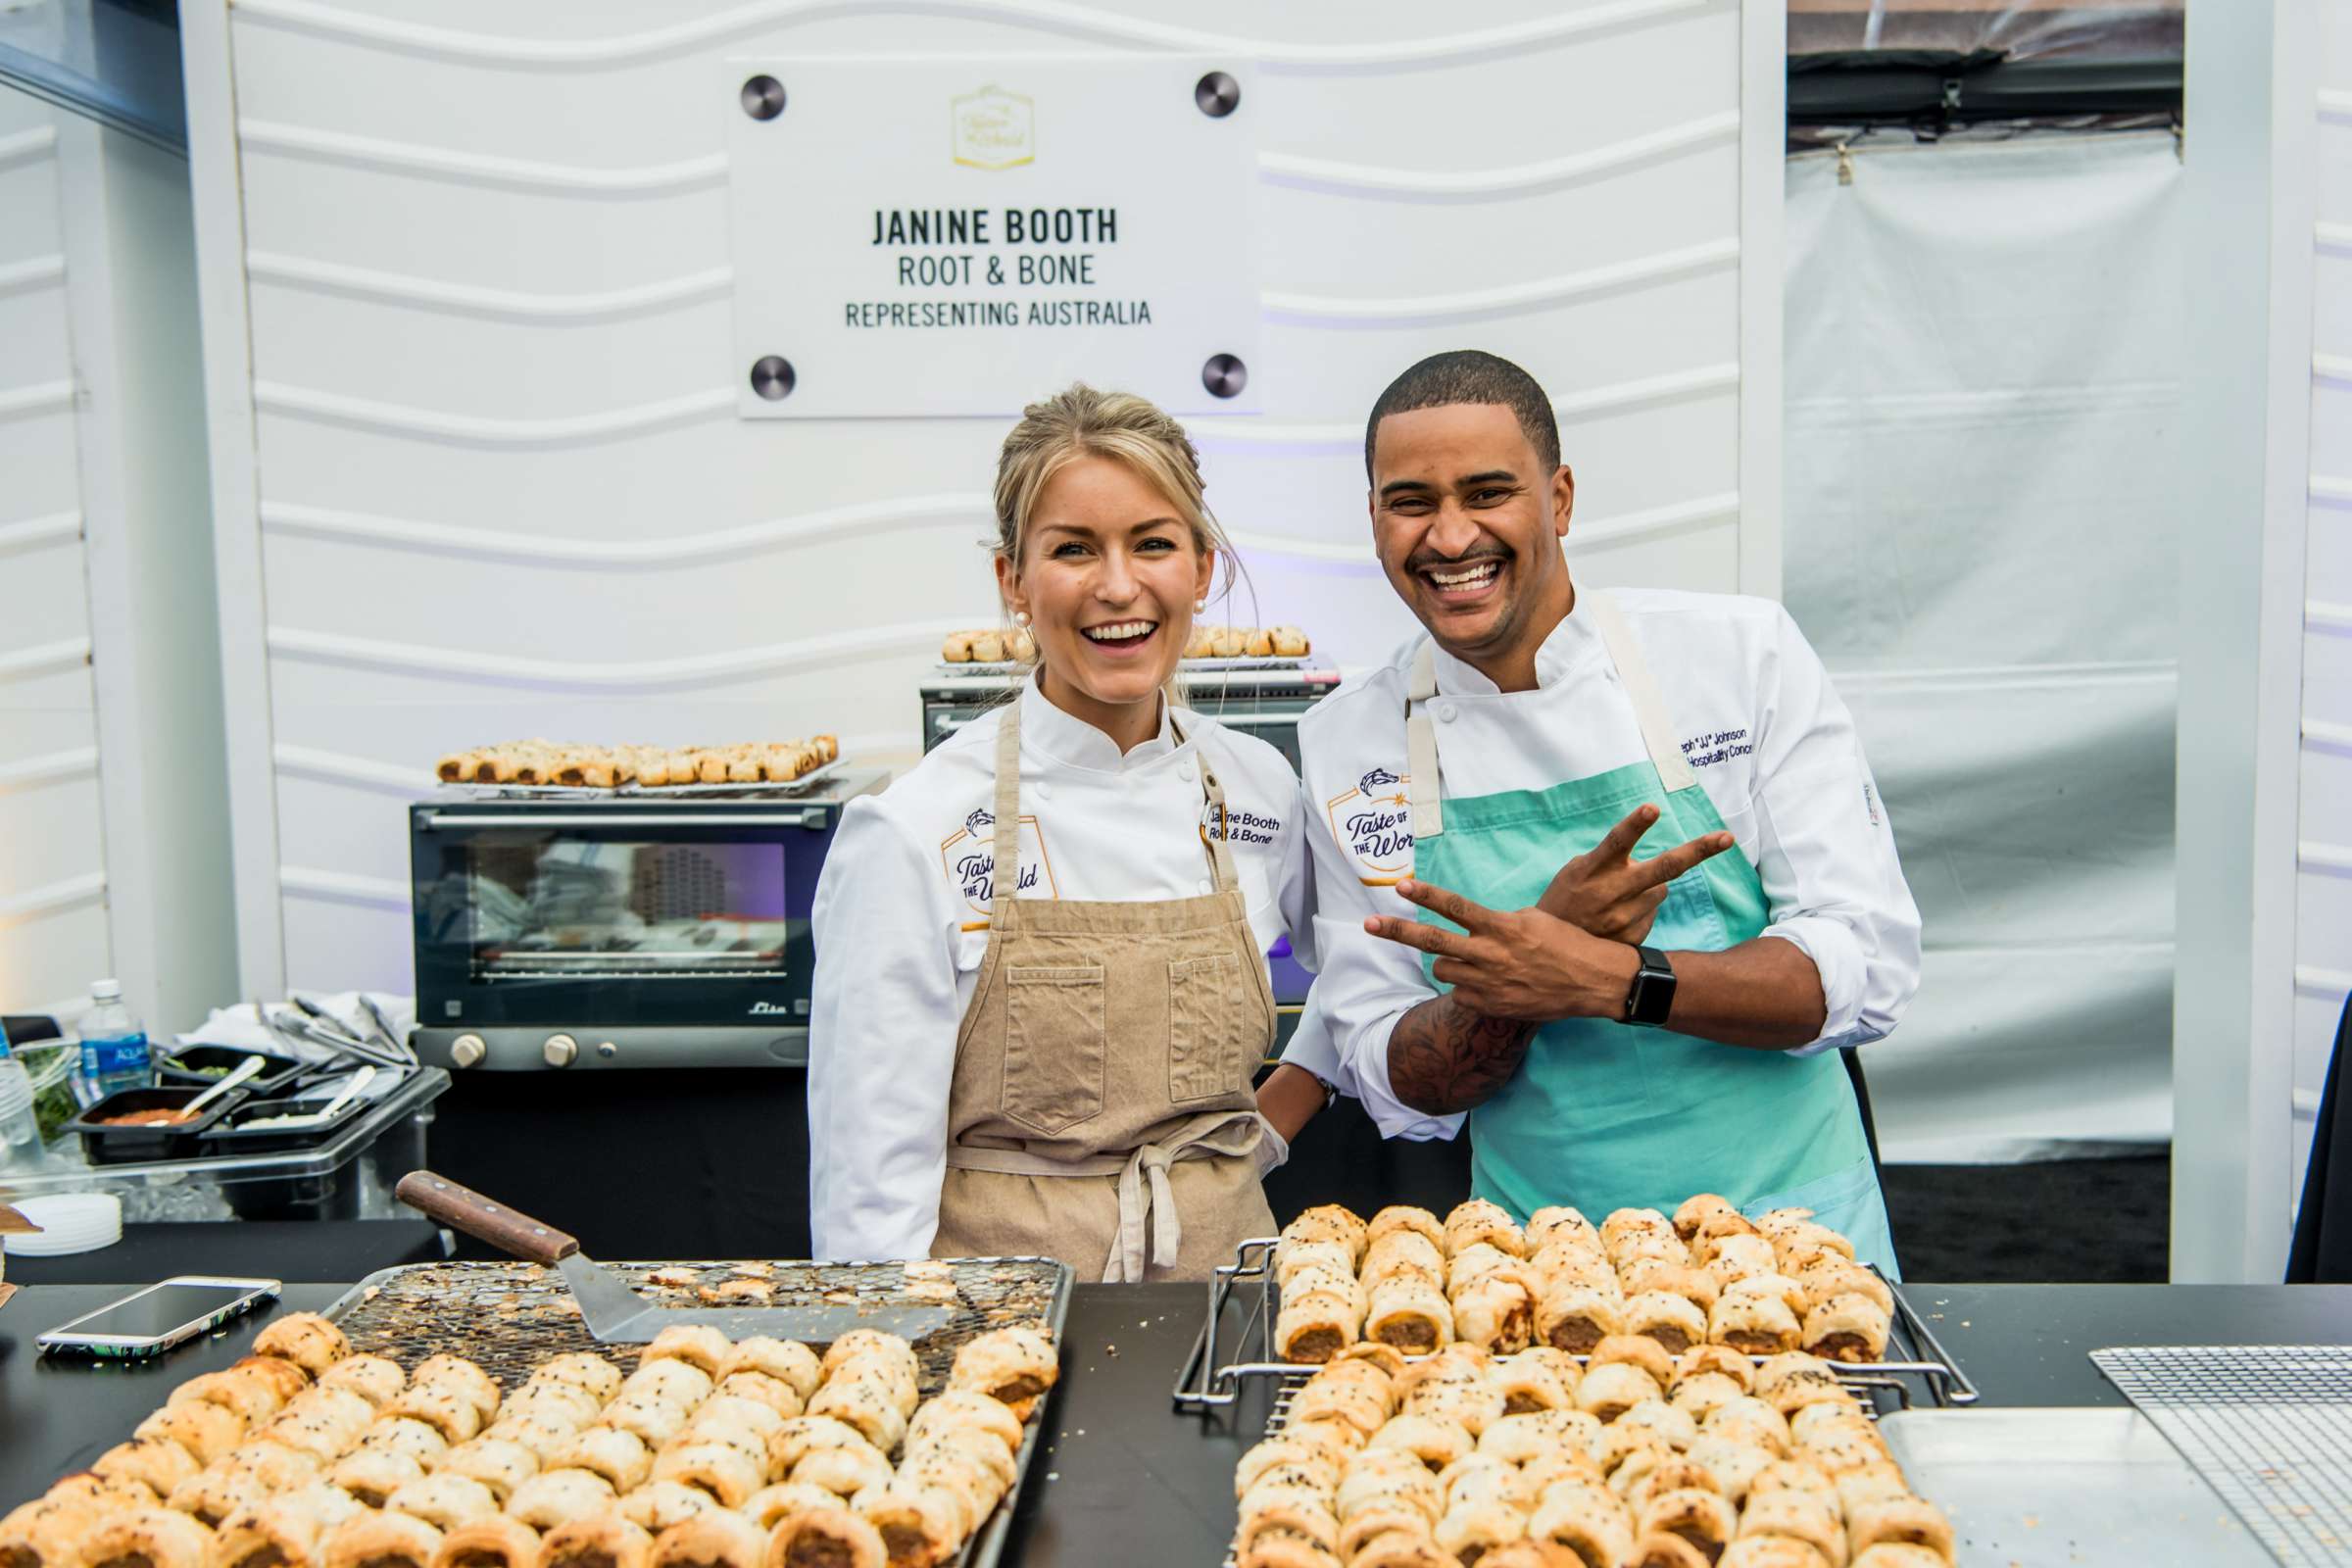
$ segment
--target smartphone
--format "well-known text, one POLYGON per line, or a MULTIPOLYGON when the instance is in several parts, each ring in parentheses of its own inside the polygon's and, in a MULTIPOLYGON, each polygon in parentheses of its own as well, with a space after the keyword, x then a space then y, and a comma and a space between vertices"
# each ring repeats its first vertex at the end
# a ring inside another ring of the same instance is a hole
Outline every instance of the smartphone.
POLYGON ((112 1358, 147 1358, 209 1332, 279 1294, 282 1284, 275 1280, 186 1275, 164 1280, 36 1337, 41 1351, 112 1358))

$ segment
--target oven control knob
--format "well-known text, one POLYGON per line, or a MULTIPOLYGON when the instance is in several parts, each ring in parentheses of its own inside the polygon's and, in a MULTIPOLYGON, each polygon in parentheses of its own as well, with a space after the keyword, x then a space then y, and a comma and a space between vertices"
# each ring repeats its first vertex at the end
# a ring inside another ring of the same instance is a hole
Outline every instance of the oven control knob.
POLYGON ((548 1038, 543 1046, 543 1058, 550 1067, 564 1067, 572 1063, 578 1053, 578 1045, 574 1038, 566 1034, 557 1034, 548 1038))
POLYGON ((454 1066, 461 1068, 468 1068, 479 1064, 485 1057, 487 1049, 485 1040, 477 1034, 466 1033, 460 1036, 452 1043, 450 1054, 454 1066))

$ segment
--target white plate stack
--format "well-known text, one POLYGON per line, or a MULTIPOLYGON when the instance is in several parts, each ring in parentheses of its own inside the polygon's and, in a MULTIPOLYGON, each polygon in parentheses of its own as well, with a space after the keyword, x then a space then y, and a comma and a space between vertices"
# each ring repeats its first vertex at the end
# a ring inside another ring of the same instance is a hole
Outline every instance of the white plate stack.
POLYGON ((42 1228, 39 1233, 10 1236, 4 1246, 12 1256, 53 1256, 83 1252, 111 1246, 122 1238, 122 1212, 119 1199, 106 1194, 71 1194, 25 1199, 13 1206, 28 1220, 42 1228))

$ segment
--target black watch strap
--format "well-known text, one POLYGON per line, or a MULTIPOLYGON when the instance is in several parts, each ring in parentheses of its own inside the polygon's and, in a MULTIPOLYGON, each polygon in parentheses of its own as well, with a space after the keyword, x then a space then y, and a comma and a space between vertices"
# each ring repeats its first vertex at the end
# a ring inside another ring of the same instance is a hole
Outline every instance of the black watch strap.
POLYGON ((1671 1011, 1677 980, 1666 954, 1644 945, 1637 948, 1641 964, 1627 995, 1625 1022, 1631 1025, 1649 1027, 1663 1026, 1671 1011))

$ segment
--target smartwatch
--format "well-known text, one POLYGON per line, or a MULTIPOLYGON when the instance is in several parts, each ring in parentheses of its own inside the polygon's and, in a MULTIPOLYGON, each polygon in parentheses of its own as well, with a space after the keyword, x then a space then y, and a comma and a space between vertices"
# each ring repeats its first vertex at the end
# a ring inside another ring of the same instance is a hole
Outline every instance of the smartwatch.
POLYGON ((1641 964, 1627 995, 1624 1023, 1635 1026, 1657 1027, 1665 1023, 1671 1011, 1677 984, 1676 977, 1665 953, 1646 946, 1637 948, 1641 964))

